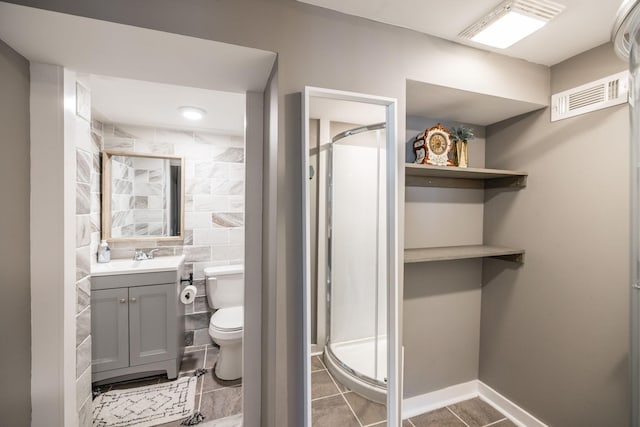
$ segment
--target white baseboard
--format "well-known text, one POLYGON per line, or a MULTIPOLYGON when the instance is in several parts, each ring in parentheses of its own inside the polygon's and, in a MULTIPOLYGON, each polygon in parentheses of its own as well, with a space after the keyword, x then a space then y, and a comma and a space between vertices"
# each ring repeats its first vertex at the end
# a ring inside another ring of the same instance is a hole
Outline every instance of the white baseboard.
POLYGON ((476 397, 480 398, 504 414, 519 427, 548 427, 548 426, 520 407, 487 385, 478 380, 474 380, 468 382, 452 386, 432 392, 403 400, 402 419, 410 418, 443 407, 476 397))
POLYGON ((402 415, 403 419, 409 418, 446 406, 478 396, 478 390, 477 379, 469 382, 455 385, 428 393, 403 400, 402 415))
POLYGON ((477 380, 478 385, 479 397, 506 415, 517 425, 520 427, 548 427, 547 425, 522 408, 479 380, 477 380))

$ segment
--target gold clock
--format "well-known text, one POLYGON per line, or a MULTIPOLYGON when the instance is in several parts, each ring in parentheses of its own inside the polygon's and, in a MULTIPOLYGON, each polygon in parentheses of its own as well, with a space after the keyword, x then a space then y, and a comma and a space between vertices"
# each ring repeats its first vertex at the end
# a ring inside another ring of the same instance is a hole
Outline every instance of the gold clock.
POLYGON ((428 141, 428 146, 430 151, 434 154, 440 156, 446 153, 448 144, 444 136, 440 133, 433 133, 430 137, 428 141))
POLYGON ((420 163, 441 166, 456 166, 454 145, 449 131, 438 123, 437 125, 428 129, 422 134, 417 137, 414 143, 414 151, 416 154, 416 163, 420 163))

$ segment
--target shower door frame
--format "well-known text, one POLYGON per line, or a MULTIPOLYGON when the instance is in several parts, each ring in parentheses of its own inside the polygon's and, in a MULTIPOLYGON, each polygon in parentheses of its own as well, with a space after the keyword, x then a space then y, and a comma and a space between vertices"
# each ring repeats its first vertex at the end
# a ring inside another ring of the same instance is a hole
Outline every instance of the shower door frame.
POLYGON ((637 103, 636 93, 638 82, 634 81, 633 65, 633 56, 640 57, 637 51, 640 46, 634 35, 640 32, 640 0, 628 0, 621 5, 612 29, 611 40, 617 55, 628 62, 630 74, 629 85, 630 123, 631 127, 630 136, 630 235, 630 320, 630 357, 629 368, 631 377, 630 386, 631 408, 631 427, 640 427, 640 260, 640 186, 638 182, 638 163, 640 159, 640 148, 637 136, 640 132, 636 127, 640 125, 640 120, 637 116, 640 112, 640 108, 637 103))
POLYGON ((397 99, 351 92, 305 86, 302 102, 302 118, 301 135, 303 143, 301 152, 302 162, 301 176, 302 180, 302 197, 304 208, 302 219, 303 277, 303 368, 304 376, 305 426, 311 427, 311 297, 310 199, 308 184, 309 168, 309 101, 311 97, 364 103, 383 106, 386 110, 386 142, 385 146, 387 154, 386 164, 387 168, 386 182, 387 194, 387 317, 387 427, 400 427, 402 393, 401 380, 401 353, 399 325, 399 281, 398 212, 399 206, 398 201, 399 181, 398 174, 401 169, 399 163, 401 147, 397 143, 397 99))
MULTIPOLYGON (((330 346, 332 333, 332 312, 334 300, 333 291, 334 282, 333 277, 334 256, 333 252, 334 246, 334 240, 333 236, 334 230, 333 222, 334 218, 334 168, 335 144, 339 143, 344 139, 357 135, 382 129, 385 131, 385 140, 387 136, 386 122, 382 123, 374 123, 370 125, 358 126, 338 134, 331 139, 327 164, 328 173, 327 186, 327 199, 332 201, 328 205, 326 218, 330 225, 327 231, 328 244, 326 262, 328 273, 326 277, 326 293, 329 302, 325 308, 325 328, 323 348, 325 352, 329 353, 334 362, 344 370, 370 386, 376 388, 384 388, 385 396, 387 385, 384 381, 378 380, 376 375, 370 376, 357 370, 343 361, 330 346)), ((376 285, 374 335, 376 342, 374 346, 374 370, 378 370, 378 342, 381 333, 378 329, 379 289, 380 278, 376 271, 376 285)), ((377 194, 379 198, 381 182, 378 172, 377 194)), ((388 147, 377 147, 377 150, 384 150, 386 158, 388 147)), ((379 153, 378 151, 378 166, 380 166, 379 153)), ((377 250, 380 244, 376 243, 377 250)), ((378 199, 378 210, 380 200, 378 199)), ((381 237, 377 236, 376 241, 381 237)))

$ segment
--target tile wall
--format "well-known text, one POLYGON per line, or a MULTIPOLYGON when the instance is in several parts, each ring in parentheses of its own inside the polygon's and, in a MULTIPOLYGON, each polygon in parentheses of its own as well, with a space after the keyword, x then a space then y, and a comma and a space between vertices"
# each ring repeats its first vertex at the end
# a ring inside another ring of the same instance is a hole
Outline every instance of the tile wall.
POLYGON ((209 343, 208 324, 211 314, 206 298, 203 269, 210 266, 241 264, 244 259, 244 140, 242 136, 222 135, 207 132, 178 130, 118 124, 103 123, 100 130, 103 137, 102 146, 104 150, 184 156, 185 166, 185 241, 143 241, 111 244, 112 259, 133 257, 134 249, 159 248, 156 256, 185 254, 185 275, 193 271, 199 296, 186 309, 186 345, 209 343))
POLYGON ((93 132, 91 124, 86 120, 75 116, 76 165, 76 332, 76 385, 78 420, 78 425, 82 427, 91 426, 91 409, 92 404, 91 393, 91 343, 90 267, 92 262, 96 262, 95 256, 99 242, 100 220, 100 152, 101 142, 100 135, 93 132))
POLYGON ((131 158, 120 156, 112 156, 112 162, 111 173, 114 184, 112 187, 111 208, 113 212, 112 221, 112 228, 111 235, 115 237, 132 236, 134 232, 133 205, 133 186, 134 182, 132 169, 133 163, 131 158))

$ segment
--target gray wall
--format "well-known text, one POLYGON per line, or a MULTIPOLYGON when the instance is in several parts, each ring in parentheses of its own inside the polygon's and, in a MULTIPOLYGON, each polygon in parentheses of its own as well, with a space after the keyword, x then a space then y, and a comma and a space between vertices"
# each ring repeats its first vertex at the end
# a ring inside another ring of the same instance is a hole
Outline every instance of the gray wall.
MULTIPOLYGON (((243 342, 244 355, 243 353, 244 377, 252 379, 251 387, 243 387, 243 421, 247 426, 260 425, 262 404, 261 387, 262 382, 261 371, 263 348, 261 340, 262 312, 262 298, 249 298, 248 295, 261 296, 263 287, 262 278, 262 231, 263 209, 262 202, 263 190, 261 185, 255 185, 245 191, 245 268, 244 272, 245 282, 245 320, 243 342)), ((264 93, 247 93, 246 100, 246 170, 245 178, 247 182, 261 182, 263 175, 263 156, 265 143, 264 130, 264 93)))
POLYGON ((474 380, 478 378, 478 362, 480 342, 480 313, 482 261, 475 259, 444 262, 405 264, 404 305, 404 326, 403 333, 405 353, 404 398, 409 398, 474 380))
MULTIPOLYGON (((277 279, 276 260, 277 184, 277 173, 276 164, 278 144, 278 66, 276 62, 265 88, 263 103, 264 109, 263 126, 264 145, 263 154, 262 223, 262 281, 261 285, 262 293, 262 318, 257 322, 262 324, 261 339, 262 337, 261 390, 261 425, 268 426, 275 426, 277 396, 274 391, 277 375, 276 369, 281 369, 277 363, 276 350, 276 295, 274 290, 277 279)), ((245 337, 248 335, 245 329, 245 337)))
MULTIPOLYGON (((411 31, 345 15, 303 4, 293 0, 243 0, 219 2, 176 2, 172 0, 139 0, 133 7, 128 0, 114 0, 108 4, 67 0, 22 0, 17 3, 100 19, 274 51, 278 53, 278 74, 275 82, 278 92, 277 113, 265 118, 277 120, 278 135, 272 135, 265 156, 269 163, 265 166, 264 232, 263 243, 266 265, 263 271, 264 306, 263 317, 263 336, 265 355, 263 377, 263 425, 300 426, 303 417, 302 334, 301 185, 300 98, 298 94, 306 85, 374 94, 398 99, 398 157, 404 158, 405 124, 405 81, 410 79, 539 103, 547 101, 548 68, 467 47, 411 31), (434 57, 439 58, 439 67, 432 67, 434 57)), ((399 191, 400 230, 403 226, 403 191, 399 191)), ((400 174, 399 189, 404 185, 400 174)))
MULTIPOLYGON (((526 248, 525 263, 520 269, 497 261, 485 261, 482 293, 480 379, 551 426, 573 427, 630 425, 630 412, 628 355, 629 311, 629 142, 628 107, 623 105, 552 123, 547 109, 490 126, 487 130, 486 158, 488 167, 526 170, 530 173, 527 188, 516 192, 487 191, 486 195, 485 234, 492 236, 493 243, 526 248)), ((616 58, 610 45, 604 45, 555 66, 551 69, 551 85, 555 93, 625 69, 627 65, 616 58)))
POLYGON ((29 62, 0 40, 0 126, 0 141, 2 148, 0 159, 0 193, 3 197, 0 231, 0 309, 0 377, 4 386, 0 389, 0 419, 4 425, 29 426, 31 418, 30 375, 31 347, 29 235, 30 196, 29 142, 29 62))

